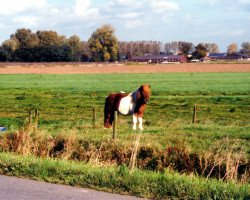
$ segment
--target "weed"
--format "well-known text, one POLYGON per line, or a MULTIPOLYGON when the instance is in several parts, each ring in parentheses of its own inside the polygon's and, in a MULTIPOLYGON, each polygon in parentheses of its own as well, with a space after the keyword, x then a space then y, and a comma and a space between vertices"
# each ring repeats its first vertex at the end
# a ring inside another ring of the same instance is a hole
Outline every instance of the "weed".
POLYGON ((40 159, 29 156, 19 156, 8 153, 0 153, 0 173, 3 174, 19 176, 24 177, 28 177, 39 180, 44 180, 49 182, 72 185, 73 186, 94 188, 95 189, 124 194, 128 194, 151 199, 225 199, 249 199, 249 184, 242 185, 231 182, 227 183, 215 180, 209 180, 193 176, 182 175, 166 170, 162 173, 152 172, 139 170, 135 170, 131 173, 127 167, 123 165, 119 167, 111 167, 99 166, 70 161, 49 159, 40 159))
POLYGON ((123 142, 107 140, 97 141, 82 140, 73 132, 67 134, 63 132, 53 137, 50 135, 37 130, 32 133, 25 131, 19 131, 12 133, 7 133, 1 138, 0 149, 3 151, 10 151, 22 155, 34 155, 38 157, 57 158, 69 160, 82 161, 97 165, 128 165, 132 171, 136 168, 163 172, 166 168, 170 170, 188 174, 195 174, 209 178, 215 178, 227 181, 237 181, 241 182, 248 181, 250 168, 249 162, 244 153, 243 149, 237 150, 238 144, 231 144, 230 140, 224 140, 224 146, 219 146, 212 149, 204 154, 192 152, 184 146, 167 146, 166 149, 161 150, 155 147, 142 145, 141 140, 142 137, 141 132, 134 137, 135 144, 127 146, 121 143, 123 142))

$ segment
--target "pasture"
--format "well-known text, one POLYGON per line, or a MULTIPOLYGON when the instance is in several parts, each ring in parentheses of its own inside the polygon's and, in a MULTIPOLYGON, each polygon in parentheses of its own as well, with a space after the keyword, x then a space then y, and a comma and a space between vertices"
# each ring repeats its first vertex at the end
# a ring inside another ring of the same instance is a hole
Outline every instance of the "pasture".
MULTIPOLYGON (((190 146, 193 150, 198 149, 205 149, 224 138, 235 140, 241 139, 243 144, 249 140, 249 104, 250 82, 248 73, 174 73, 169 74, 111 74, 89 75, 0 75, 0 124, 6 126, 10 130, 14 130, 20 128, 28 116, 29 110, 39 109, 40 113, 39 127, 48 131, 53 134, 57 133, 63 130, 76 131, 80 136, 97 139, 108 138, 111 131, 103 129, 103 111, 105 98, 110 93, 122 90, 128 92, 133 91, 140 86, 141 83, 149 83, 152 87, 152 96, 147 108, 144 119, 145 129, 143 133, 145 141, 154 141, 152 145, 157 145, 164 146, 170 143, 182 142, 190 146), (198 124, 192 124, 193 107, 195 104, 198 108, 197 115, 198 124), (92 108, 96 108, 96 129, 92 129, 92 118, 93 120, 92 108), (200 147, 195 145, 205 145, 200 147)), ((118 138, 125 141, 133 134, 131 127, 131 117, 120 116, 119 119, 118 138)))
MULTIPOLYGON (((248 181, 249 175, 244 174, 249 168, 250 147, 249 143, 250 137, 249 117, 250 103, 250 84, 249 73, 154 73, 150 74, 94 74, 62 75, 0 75, 0 126, 6 126, 9 134, 23 129, 27 123, 30 111, 36 109, 40 111, 38 129, 43 134, 61 138, 68 138, 72 137, 70 141, 77 139, 83 145, 95 144, 98 151, 107 151, 111 148, 110 152, 104 156, 97 155, 100 162, 109 163, 108 155, 114 151, 118 153, 116 162, 121 164, 130 155, 127 149, 132 149, 136 136, 139 132, 132 131, 131 117, 118 116, 118 128, 115 145, 110 148, 112 130, 103 128, 103 111, 105 98, 110 93, 122 90, 128 92, 133 91, 144 83, 150 84, 152 89, 152 95, 144 116, 144 130, 141 135, 140 145, 142 161, 138 161, 138 167, 162 171, 166 164, 161 165, 157 162, 146 160, 151 156, 158 156, 167 149, 179 149, 176 156, 184 154, 192 157, 194 153, 213 163, 205 174, 209 178, 211 170, 223 162, 232 165, 233 161, 228 159, 235 158, 237 170, 242 164, 244 182, 248 181), (197 105, 196 124, 192 123, 194 105, 197 105), (96 113, 95 122, 93 126, 93 107, 96 113), (217 160, 213 157, 222 158, 217 160)), ((70 152, 66 158, 78 159, 80 152, 74 157, 70 152)), ((178 166, 172 168, 182 172, 189 171, 178 166)), ((1 150, 6 150, 2 144, 1 150)), ((35 141, 30 139, 31 144, 35 141)))

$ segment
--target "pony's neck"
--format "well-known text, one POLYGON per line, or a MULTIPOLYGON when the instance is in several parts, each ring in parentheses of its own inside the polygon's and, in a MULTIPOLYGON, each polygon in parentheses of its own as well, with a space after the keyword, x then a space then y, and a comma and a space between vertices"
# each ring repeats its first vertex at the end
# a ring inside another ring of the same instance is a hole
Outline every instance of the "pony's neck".
POLYGON ((138 88, 137 90, 131 93, 132 98, 133 102, 137 102, 138 100, 138 98, 139 94, 138 96, 139 90, 138 88))

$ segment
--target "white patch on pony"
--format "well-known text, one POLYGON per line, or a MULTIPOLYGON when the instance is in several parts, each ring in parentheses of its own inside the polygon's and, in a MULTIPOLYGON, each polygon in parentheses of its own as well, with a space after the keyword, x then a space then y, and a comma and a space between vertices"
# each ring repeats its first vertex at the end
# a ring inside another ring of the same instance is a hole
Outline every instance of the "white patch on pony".
POLYGON ((121 91, 120 92, 120 93, 124 93, 123 94, 127 92, 121 91))
POLYGON ((119 105, 118 112, 123 115, 129 115, 134 113, 135 104, 134 104, 131 94, 130 94, 127 96, 122 98, 119 105))
MULTIPOLYGON (((127 96, 122 98, 119 105, 118 112, 123 115, 129 115, 133 114, 133 130, 136 130, 137 126, 137 122, 139 124, 139 128, 142 132, 143 128, 142 123, 143 122, 142 117, 136 117, 135 113, 134 115, 134 111, 136 104, 137 100, 137 96, 138 90, 135 91, 131 93, 127 96)), ((122 90, 121 93, 123 92, 122 90)))

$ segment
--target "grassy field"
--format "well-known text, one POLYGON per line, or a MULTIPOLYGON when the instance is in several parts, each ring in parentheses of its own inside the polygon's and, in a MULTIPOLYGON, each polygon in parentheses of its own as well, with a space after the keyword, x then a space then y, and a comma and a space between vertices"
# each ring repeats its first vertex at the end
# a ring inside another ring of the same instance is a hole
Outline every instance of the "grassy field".
MULTIPOLYGON (((109 93, 122 90, 128 92, 133 91, 143 83, 149 83, 152 87, 152 96, 145 114, 145 133, 144 131, 145 140, 154 141, 155 145, 165 146, 172 142, 181 141, 189 145, 195 149, 206 149, 215 142, 225 138, 240 140, 246 146, 247 142, 250 138, 249 130, 250 90, 250 86, 249 73, 182 73, 174 74, 116 74, 94 75, 0 75, 0 125, 7 126, 9 130, 13 130, 22 126, 30 110, 39 109, 40 113, 40 119, 39 124, 40 128, 48 130, 52 134, 60 132, 64 129, 77 131, 81 136, 100 139, 111 133, 109 131, 102 129, 103 121, 103 109, 105 98, 109 93), (92 134, 88 134, 92 125, 92 108, 96 109, 97 115, 96 130, 91 129, 92 134), (197 115, 198 124, 192 124, 193 106, 196 104, 198 108, 197 115), (203 148, 196 145, 204 145, 203 148)), ((132 134, 131 130, 131 117, 120 117, 119 126, 119 138, 123 139, 132 134)))
POLYGON ((242 185, 234 183, 225 183, 214 179, 210 180, 193 176, 193 177, 182 175, 168 171, 161 173, 138 170, 131 172, 126 166, 112 167, 99 166, 70 161, 50 159, 39 159, 32 156, 19 156, 8 153, 0 153, 0 173, 3 174, 30 178, 55 183, 71 185, 72 186, 85 187, 112 192, 153 199, 185 199, 189 200, 198 199, 224 199, 247 200, 250 196, 249 192, 250 188, 249 184, 242 185))
MULTIPOLYGON (((239 168, 242 162, 244 170, 249 169, 250 147, 249 143, 250 139, 249 113, 250 109, 250 84, 249 73, 171 73, 169 74, 106 74, 72 75, 0 75, 0 126, 6 126, 9 134, 18 132, 27 122, 30 110, 39 109, 39 130, 48 143, 50 136, 54 137, 57 144, 61 144, 59 140, 63 138, 64 149, 67 153, 66 142, 77 138, 81 147, 87 144, 89 150, 92 143, 96 146, 95 152, 109 150, 112 156, 115 147, 115 152, 122 152, 119 159, 126 160, 130 155, 126 149, 132 149, 136 135, 131 129, 131 117, 119 116, 117 140, 114 146, 109 144, 112 132, 103 128, 103 107, 106 96, 110 93, 122 90, 128 92, 133 91, 145 82, 152 85, 152 96, 147 108, 144 119, 144 131, 140 140, 142 161, 138 161, 142 167, 146 166, 147 169, 162 169, 167 166, 171 166, 168 161, 164 161, 160 157, 165 151, 175 147, 179 149, 177 155, 192 157, 194 153, 203 156, 203 161, 207 159, 213 159, 210 169, 224 163, 226 169, 235 160, 233 165, 239 168), (192 124, 193 108, 197 104, 197 124, 192 124), (96 111, 96 117, 95 128, 93 128, 93 107, 96 111), (148 154, 156 156, 149 161, 147 159, 148 154), (161 159, 161 165, 157 162, 161 159), (123 155, 124 159, 120 159, 123 155)), ((73 154, 59 154, 63 157, 78 159, 80 152, 73 154)), ((68 149, 73 148, 73 142, 68 142, 68 149)), ((15 148, 18 153, 24 153, 20 148, 15 148)), ((35 139, 29 139, 30 144, 34 143, 35 139)), ((209 170, 204 176, 212 175, 209 170)), ((185 172, 186 169, 182 168, 178 171, 185 172)), ((87 160, 94 160, 90 155, 87 160)), ((7 135, 5 139, 12 138, 7 135)), ((103 158, 104 163, 109 162, 103 158)), ((52 154, 50 149, 47 154, 52 154)), ((108 158, 109 154, 102 157, 108 158)))

